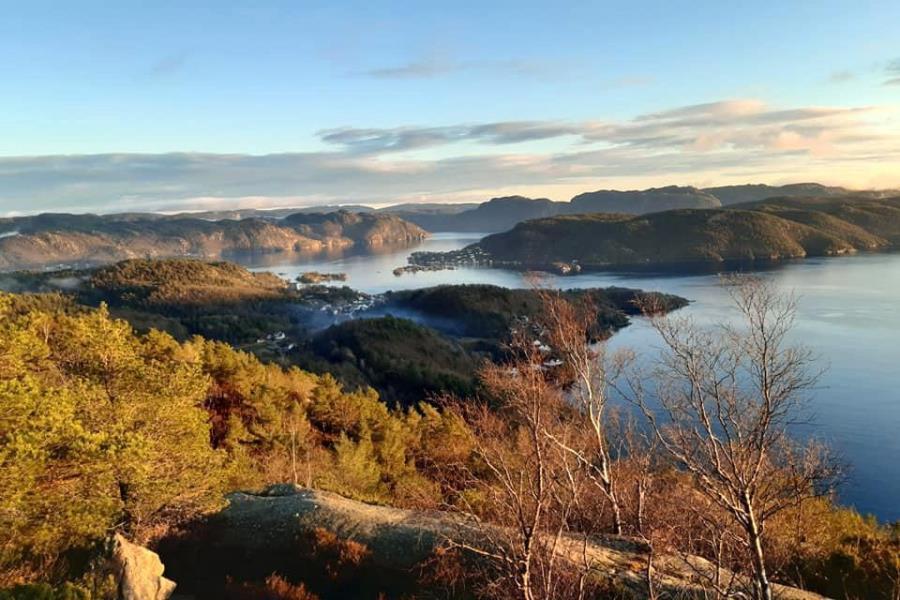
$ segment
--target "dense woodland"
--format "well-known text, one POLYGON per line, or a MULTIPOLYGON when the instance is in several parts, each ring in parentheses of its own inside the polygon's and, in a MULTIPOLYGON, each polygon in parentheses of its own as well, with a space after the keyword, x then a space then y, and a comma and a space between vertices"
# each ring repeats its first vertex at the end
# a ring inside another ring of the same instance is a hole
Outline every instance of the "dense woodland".
MULTIPOLYGON (((387 294, 379 300, 346 287, 307 285, 295 290, 271 273, 253 273, 233 263, 177 259, 137 259, 95 269, 46 273, 18 272, 0 280, 0 289, 23 292, 61 292, 83 305, 98 306, 105 302, 113 316, 127 320, 139 331, 162 330, 183 341, 196 334, 250 350, 266 361, 333 376, 348 389, 373 387, 386 402, 413 406, 430 395, 449 391, 469 395, 477 386, 476 369, 481 360, 501 358, 511 331, 534 323, 541 310, 541 300, 532 289, 508 289, 490 285, 449 285, 387 294), (371 307, 357 311, 355 320, 329 312, 360 303, 371 307), (284 344, 276 345, 257 342, 280 331, 285 334, 284 344)), ((670 311, 685 305, 687 300, 673 296, 621 288, 566 291, 571 299, 590 297, 596 308, 597 335, 606 336, 628 324, 629 317, 639 312, 635 299, 652 295, 670 311)))
MULTIPOLYGON (((371 388, 349 391, 332 377, 264 361, 225 343, 194 336, 180 341, 157 329, 140 334, 105 308, 88 308, 58 294, 0 296, 0 582, 9 598, 104 598, 110 584, 91 562, 110 531, 152 546, 185 534, 224 504, 226 492, 284 482, 328 490, 363 501, 419 509, 439 509, 502 527, 478 550, 448 538, 447 550, 420 583, 421 597, 433 597, 435 589, 454 589, 456 597, 566 598, 627 596, 625 590, 609 589, 601 572, 554 560, 554 539, 587 540, 596 535, 624 534, 649 546, 644 596, 666 596, 664 585, 654 579, 653 560, 683 553, 703 556, 740 575, 703 583, 713 596, 743 589, 753 597, 771 597, 773 580, 844 598, 896 598, 900 584, 900 532, 832 503, 833 465, 819 446, 800 445, 784 435, 783 423, 808 388, 806 353, 783 345, 792 307, 763 288, 750 286, 735 295, 751 327, 717 339, 669 317, 650 299, 643 308, 656 322, 670 349, 660 371, 630 374, 628 357, 609 356, 584 341, 598 338, 597 308, 589 299, 542 291, 543 317, 537 336, 565 361, 559 370, 540 367, 546 357, 533 342, 535 329, 511 336, 505 357, 474 366, 478 388, 458 387, 391 409, 371 388), (647 397, 653 383, 671 426, 656 426, 647 397), (613 389, 628 397, 637 411, 616 411, 608 400, 613 389), (712 407, 718 411, 719 425, 697 430, 712 407)), ((329 591, 275 575, 267 581, 241 583, 241 594, 258 589, 258 598, 311 598, 329 591)), ((406 333, 404 321, 387 319, 378 325, 406 333)))

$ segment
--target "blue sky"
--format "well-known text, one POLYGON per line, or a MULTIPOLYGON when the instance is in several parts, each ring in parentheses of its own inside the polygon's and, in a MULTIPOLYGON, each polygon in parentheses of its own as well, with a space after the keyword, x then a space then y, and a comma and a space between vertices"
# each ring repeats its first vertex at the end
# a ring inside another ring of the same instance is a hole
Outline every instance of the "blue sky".
POLYGON ((602 187, 820 180, 856 187, 900 186, 900 4, 896 2, 454 2, 0 2, 0 214, 44 210, 186 209, 239 205, 278 206, 324 202, 462 201, 509 193, 567 198, 577 192, 602 187))

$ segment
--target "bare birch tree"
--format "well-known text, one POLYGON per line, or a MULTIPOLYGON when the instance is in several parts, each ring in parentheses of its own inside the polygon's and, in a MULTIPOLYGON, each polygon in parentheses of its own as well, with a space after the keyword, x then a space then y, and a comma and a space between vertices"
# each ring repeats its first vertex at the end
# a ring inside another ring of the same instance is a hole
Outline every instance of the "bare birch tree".
POLYGON ((569 440, 561 416, 565 409, 560 391, 542 367, 542 354, 524 336, 511 347, 514 358, 508 362, 488 365, 481 372, 482 385, 493 406, 479 405, 460 408, 475 434, 474 452, 477 466, 466 483, 467 491, 455 508, 472 518, 468 521, 476 530, 477 543, 469 543, 473 537, 463 531, 450 545, 489 559, 494 573, 486 593, 491 598, 516 597, 523 600, 584 598, 588 588, 587 572, 563 557, 559 545, 566 544, 566 556, 571 555, 570 518, 577 505, 582 483, 580 465, 552 439, 569 440))
POLYGON ((770 600, 773 594, 766 563, 766 524, 775 514, 821 493, 834 474, 832 463, 818 445, 796 443, 788 430, 800 417, 808 395, 818 378, 809 349, 789 344, 788 337, 795 319, 796 299, 778 293, 769 281, 745 277, 724 281, 741 316, 741 325, 723 324, 713 328, 702 328, 686 318, 663 317, 653 306, 644 307, 664 343, 665 355, 656 374, 655 402, 648 400, 637 381, 635 395, 663 451, 669 454, 680 468, 691 475, 700 493, 733 521, 749 574, 749 592, 754 598, 770 600))
POLYGON ((623 520, 612 469, 611 445, 608 439, 608 404, 609 378, 621 370, 621 359, 608 360, 605 342, 595 338, 597 318, 597 307, 587 300, 577 304, 562 296, 559 292, 541 290, 543 313, 541 324, 552 351, 563 362, 559 367, 571 381, 570 399, 583 419, 590 436, 582 446, 572 446, 555 439, 561 448, 573 455, 585 469, 590 481, 603 493, 611 509, 613 534, 623 534, 623 520))

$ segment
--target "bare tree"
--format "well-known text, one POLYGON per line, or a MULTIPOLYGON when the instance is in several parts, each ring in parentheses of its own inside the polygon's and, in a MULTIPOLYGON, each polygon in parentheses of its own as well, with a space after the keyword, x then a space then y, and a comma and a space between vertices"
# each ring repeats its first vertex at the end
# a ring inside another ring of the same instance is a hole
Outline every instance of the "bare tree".
POLYGON ((662 339, 666 351, 656 375, 655 402, 648 399, 639 380, 632 381, 632 391, 647 418, 661 449, 674 459, 678 467, 690 475, 701 494, 732 521, 750 576, 749 591, 754 598, 770 600, 773 593, 766 564, 765 526, 778 512, 819 494, 835 474, 830 460, 818 445, 796 443, 787 430, 802 414, 803 405, 818 377, 809 350, 789 344, 788 336, 795 320, 796 298, 779 294, 768 281, 743 277, 725 281, 743 322, 739 325, 723 324, 713 328, 701 328, 688 319, 665 317, 651 305, 644 308, 662 339))
POLYGON ((561 416, 565 409, 561 391, 548 377, 542 365, 543 355, 523 335, 511 348, 513 359, 504 363, 487 365, 480 374, 483 387, 493 406, 468 404, 458 407, 475 433, 475 465, 466 483, 467 493, 461 496, 455 508, 472 518, 467 521, 477 532, 463 531, 451 541, 451 545, 488 559, 494 574, 486 592, 489 597, 516 597, 526 600, 584 597, 587 586, 587 570, 580 570, 561 555, 560 544, 567 545, 567 555, 571 555, 570 518, 576 507, 581 487, 581 469, 575 460, 560 448, 548 433, 561 440, 569 440, 561 416))
POLYGON ((559 368, 571 382, 570 396, 591 435, 581 446, 572 446, 555 439, 561 448, 572 454, 586 470, 591 482, 603 493, 611 509, 613 534, 623 534, 623 520, 612 469, 611 445, 608 439, 608 404, 609 378, 622 370, 621 359, 608 360, 605 343, 597 337, 597 306, 587 299, 577 304, 562 296, 559 291, 540 290, 543 307, 541 323, 546 338, 552 351, 561 361, 559 368))

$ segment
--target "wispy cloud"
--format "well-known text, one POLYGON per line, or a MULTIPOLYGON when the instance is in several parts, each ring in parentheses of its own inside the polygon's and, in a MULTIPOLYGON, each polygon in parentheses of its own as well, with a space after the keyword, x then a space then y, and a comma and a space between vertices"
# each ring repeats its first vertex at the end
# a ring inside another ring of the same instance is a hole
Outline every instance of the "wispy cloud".
POLYGON ((320 131, 319 136, 323 141, 340 146, 346 151, 357 153, 382 153, 413 150, 449 144, 462 141, 474 141, 496 145, 509 144, 553 138, 568 135, 581 135, 583 125, 549 121, 514 121, 467 125, 432 127, 362 128, 339 128, 320 131))
POLYGON ((152 77, 159 78, 170 76, 182 70, 185 66, 188 60, 189 55, 187 51, 179 51, 162 57, 152 64, 148 70, 148 74, 152 77))
POLYGON ((828 78, 828 82, 836 84, 845 83, 852 81, 856 79, 856 75, 853 71, 849 70, 839 70, 831 73, 828 78))
MULTIPOLYGON (((338 128, 319 132, 320 138, 327 143, 337 145, 344 151, 356 154, 377 154, 414 150, 466 141, 489 145, 505 145, 571 136, 581 144, 601 143, 623 146, 638 146, 650 149, 678 147, 709 150, 719 148, 761 147, 773 149, 790 141, 797 149, 821 150, 827 141, 838 141, 850 128, 858 137, 864 128, 861 117, 875 110, 870 107, 823 107, 771 108, 761 101, 753 99, 736 99, 686 106, 638 116, 630 120, 618 122, 587 121, 577 122, 555 121, 517 121, 435 127, 359 128, 338 128)), ((866 136, 876 134, 866 129, 866 136)))
POLYGON ((464 199, 513 192, 554 196, 563 199, 579 191, 626 181, 626 185, 658 185, 675 182, 734 182, 820 179, 853 187, 866 187, 876 181, 884 187, 900 185, 900 133, 894 112, 878 107, 774 107, 754 99, 734 99, 667 109, 620 120, 567 122, 551 120, 515 121, 424 127, 331 129, 319 133, 322 139, 336 148, 331 151, 261 155, 192 153, 14 157, 0 158, 0 213, 58 210, 182 210, 200 207, 233 207, 252 200, 254 207, 348 202, 379 203, 428 199, 464 199), (400 151, 447 145, 443 159, 421 158, 400 151), (517 143, 556 139, 549 151, 524 150, 517 143), (471 143, 454 155, 452 145, 460 140, 471 143), (492 148, 490 153, 472 149, 471 142, 492 148))
POLYGON ((361 72, 362 75, 368 76, 379 79, 416 79, 431 78, 450 73, 459 70, 459 65, 443 61, 433 60, 422 60, 394 66, 377 68, 372 69, 361 72))
POLYGON ((431 57, 411 61, 401 64, 378 67, 354 72, 354 74, 380 79, 427 79, 451 75, 482 72, 498 76, 512 76, 551 80, 566 76, 570 70, 569 67, 530 60, 522 59, 474 60, 450 60, 431 57))
POLYGON ((899 58, 889 62, 885 69, 886 80, 884 81, 884 85, 900 85, 900 58, 899 58))

